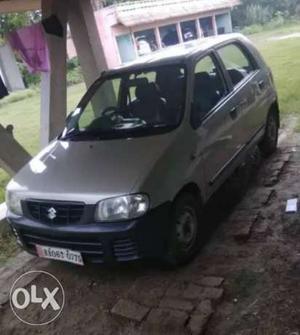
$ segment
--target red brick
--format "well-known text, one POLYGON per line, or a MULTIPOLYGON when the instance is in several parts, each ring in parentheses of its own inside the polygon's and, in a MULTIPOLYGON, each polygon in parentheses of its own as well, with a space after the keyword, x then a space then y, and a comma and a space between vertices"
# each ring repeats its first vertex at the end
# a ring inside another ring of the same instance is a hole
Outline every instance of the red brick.
POLYGON ((203 315, 207 316, 211 316, 213 312, 212 304, 210 300, 204 300, 200 302, 195 311, 193 314, 196 315, 200 314, 203 315))
POLYGON ((149 276, 138 278, 135 282, 130 288, 126 295, 126 299, 134 301, 142 305, 149 307, 158 307, 159 303, 165 292, 169 284, 169 280, 162 278, 156 278, 149 276))
POLYGON ((143 325, 142 330, 142 334, 183 334, 185 325, 188 319, 188 314, 184 312, 174 310, 158 308, 156 309, 152 309, 143 325))
POLYGON ((245 221, 245 220, 241 222, 241 226, 240 227, 234 234, 234 239, 239 242, 246 242, 250 237, 252 228, 254 224, 254 221, 245 221))
POLYGON ((167 290, 165 294, 168 297, 182 297, 185 290, 188 284, 186 282, 182 281, 178 281, 178 282, 173 283, 167 290))
POLYGON ((189 331, 194 335, 199 335, 203 334, 205 330, 210 317, 203 315, 193 315, 190 320, 187 327, 188 327, 189 331))
POLYGON ((182 299, 165 297, 160 303, 160 308, 164 308, 171 309, 180 310, 188 312, 190 312, 194 309, 194 305, 189 301, 182 299))
POLYGON ((148 313, 150 309, 147 307, 138 304, 129 300, 126 300, 122 299, 118 301, 116 305, 112 308, 111 313, 134 321, 138 321, 139 322, 143 320, 148 313))
POLYGON ((186 289, 185 289, 183 293, 183 297, 186 299, 195 299, 199 300, 199 296, 200 298, 202 296, 202 292, 204 288, 200 286, 193 284, 189 284, 186 289))
POLYGON ((224 278, 220 277, 210 276, 206 277, 204 277, 200 278, 197 282, 197 284, 204 286, 213 287, 217 287, 221 286, 224 281, 224 278))
POLYGON ((222 288, 212 288, 206 287, 204 288, 203 288, 201 293, 199 296, 200 299, 203 300, 210 299, 215 301, 219 301, 223 297, 224 291, 222 288))

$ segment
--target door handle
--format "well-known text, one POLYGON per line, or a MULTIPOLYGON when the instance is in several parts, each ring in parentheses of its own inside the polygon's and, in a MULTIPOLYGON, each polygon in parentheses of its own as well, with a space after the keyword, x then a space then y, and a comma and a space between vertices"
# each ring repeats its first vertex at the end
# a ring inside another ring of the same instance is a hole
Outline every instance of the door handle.
POLYGON ((238 117, 238 109, 237 107, 233 107, 230 111, 230 113, 229 113, 231 118, 234 120, 238 117))
POLYGON ((239 104, 239 108, 240 107, 242 108, 248 104, 248 98, 245 98, 241 100, 239 104))
POLYGON ((265 86, 265 82, 266 81, 262 80, 258 82, 258 87, 262 90, 263 90, 265 86))

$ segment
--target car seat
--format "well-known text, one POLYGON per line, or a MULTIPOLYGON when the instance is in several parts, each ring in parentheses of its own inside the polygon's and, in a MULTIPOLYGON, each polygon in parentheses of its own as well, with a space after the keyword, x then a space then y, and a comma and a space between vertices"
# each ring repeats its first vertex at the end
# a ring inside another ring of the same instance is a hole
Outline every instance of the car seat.
POLYGON ((137 99, 132 103, 130 107, 132 115, 145 121, 150 124, 159 123, 164 122, 164 118, 165 102, 161 97, 158 89, 155 83, 144 83, 137 86, 135 94, 137 99))

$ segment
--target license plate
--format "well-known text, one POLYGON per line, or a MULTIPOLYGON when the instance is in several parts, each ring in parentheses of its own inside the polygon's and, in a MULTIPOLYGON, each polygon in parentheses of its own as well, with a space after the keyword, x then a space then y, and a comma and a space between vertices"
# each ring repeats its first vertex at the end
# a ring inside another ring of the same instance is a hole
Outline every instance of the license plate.
POLYGON ((81 253, 79 252, 67 249, 51 247, 46 246, 36 245, 36 247, 37 253, 39 257, 49 259, 67 262, 74 264, 83 266, 84 264, 81 253))

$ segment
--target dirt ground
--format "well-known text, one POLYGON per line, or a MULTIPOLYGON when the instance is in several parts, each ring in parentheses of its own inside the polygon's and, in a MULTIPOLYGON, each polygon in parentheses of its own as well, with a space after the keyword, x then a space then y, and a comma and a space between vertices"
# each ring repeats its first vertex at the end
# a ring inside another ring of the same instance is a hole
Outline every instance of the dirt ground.
MULTIPOLYGON (((299 175, 300 163, 300 146, 297 148, 298 137, 294 135, 287 138, 273 157, 255 166, 255 176, 245 196, 237 202, 227 201, 234 198, 234 194, 225 189, 210 203, 206 210, 205 221, 210 227, 208 241, 194 261, 187 266, 176 270, 167 270, 156 264, 127 264, 111 268, 99 266, 76 267, 68 264, 52 263, 42 268, 58 278, 64 287, 66 295, 66 305, 60 318, 50 325, 43 327, 31 327, 23 324, 15 318, 8 303, 0 308, 0 334, 31 334, 147 334, 177 334, 236 335, 300 335, 300 214, 285 214, 285 206, 288 199, 299 197, 300 181, 299 175), (203 301, 213 307, 209 312, 201 310, 200 317, 196 313, 203 301)), ((236 188, 240 190, 243 185, 238 184, 236 188)))

